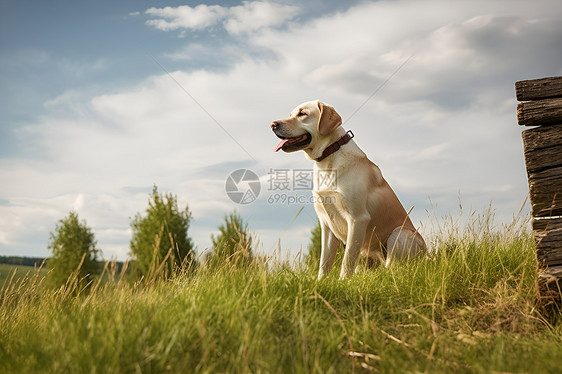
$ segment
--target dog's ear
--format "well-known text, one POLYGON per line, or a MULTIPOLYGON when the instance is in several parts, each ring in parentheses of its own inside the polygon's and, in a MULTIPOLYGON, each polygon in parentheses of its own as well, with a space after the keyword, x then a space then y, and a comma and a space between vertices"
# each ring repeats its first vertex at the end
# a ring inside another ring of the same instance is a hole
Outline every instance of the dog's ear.
POLYGON ((319 135, 323 136, 329 134, 342 124, 342 120, 340 116, 333 107, 322 103, 318 100, 318 105, 320 112, 320 117, 318 123, 318 131, 319 135))

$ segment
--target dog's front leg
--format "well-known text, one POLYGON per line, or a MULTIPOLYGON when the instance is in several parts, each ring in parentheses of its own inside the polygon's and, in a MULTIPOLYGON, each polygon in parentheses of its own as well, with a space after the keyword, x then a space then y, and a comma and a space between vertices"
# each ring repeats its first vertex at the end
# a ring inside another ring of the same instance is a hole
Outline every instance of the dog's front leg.
POLYGON ((322 243, 320 263, 318 276, 318 280, 320 280, 326 276, 330 270, 333 264, 339 243, 339 241, 331 231, 327 225, 321 222, 321 231, 322 243))
POLYGON ((365 231, 369 221, 368 218, 364 218, 354 219, 352 218, 348 220, 348 230, 347 241, 340 275, 340 279, 348 278, 354 274, 357 259, 361 249, 365 235, 365 231))

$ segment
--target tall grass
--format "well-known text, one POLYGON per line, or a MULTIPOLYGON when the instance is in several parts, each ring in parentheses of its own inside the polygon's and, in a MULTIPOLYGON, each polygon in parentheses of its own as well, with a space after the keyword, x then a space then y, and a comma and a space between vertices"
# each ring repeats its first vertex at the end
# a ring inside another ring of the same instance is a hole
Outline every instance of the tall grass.
POLYGON ((562 361, 562 324, 547 322, 535 308, 536 264, 533 239, 521 223, 494 228, 492 213, 484 212, 463 228, 453 220, 439 226, 440 232, 429 241, 434 252, 426 258, 410 263, 397 263, 388 268, 366 269, 361 267, 351 280, 338 281, 336 270, 320 283, 312 270, 285 265, 270 267, 266 259, 258 257, 248 266, 200 267, 196 273, 180 272, 166 282, 153 279, 131 283, 112 271, 107 282, 99 282, 77 296, 72 291, 72 282, 57 290, 44 288, 39 278, 25 277, 16 284, 5 284, 0 294, 0 368, 3 372, 149 373, 176 372, 262 372, 267 373, 306 372, 558 372, 562 361))

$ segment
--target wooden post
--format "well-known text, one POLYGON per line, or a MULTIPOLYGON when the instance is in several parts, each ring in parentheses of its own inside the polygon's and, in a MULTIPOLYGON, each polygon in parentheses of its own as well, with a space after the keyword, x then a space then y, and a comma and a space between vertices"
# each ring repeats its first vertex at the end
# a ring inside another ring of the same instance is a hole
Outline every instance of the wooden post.
POLYGON ((559 308, 562 304, 562 146, 562 76, 541 79, 521 81, 515 84, 517 100, 522 101, 517 108, 517 117, 519 125, 528 126, 540 126, 523 131, 522 135, 524 147, 525 161, 528 178, 533 217, 533 233, 535 238, 537 258, 539 269, 538 283, 539 295, 539 302, 542 307, 550 307, 555 305, 559 308))

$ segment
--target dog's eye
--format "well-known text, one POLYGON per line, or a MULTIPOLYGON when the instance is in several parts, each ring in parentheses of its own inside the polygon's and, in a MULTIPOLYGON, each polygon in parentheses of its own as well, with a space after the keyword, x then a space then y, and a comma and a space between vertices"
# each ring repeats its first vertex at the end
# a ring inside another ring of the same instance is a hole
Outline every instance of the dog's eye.
POLYGON ((307 114, 306 113, 301 111, 301 112, 298 113, 298 117, 306 116, 307 114))

